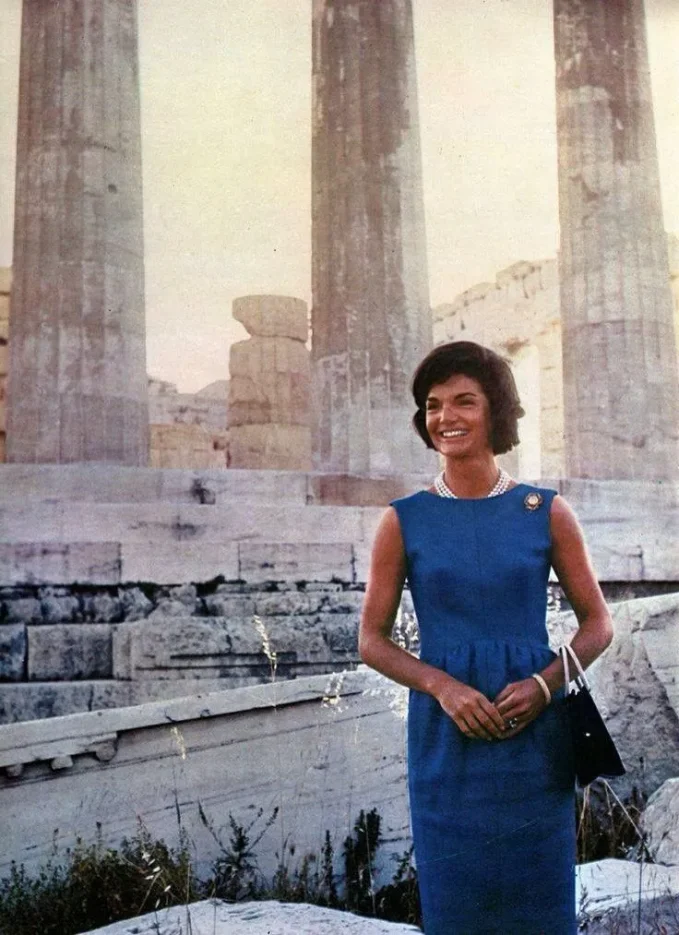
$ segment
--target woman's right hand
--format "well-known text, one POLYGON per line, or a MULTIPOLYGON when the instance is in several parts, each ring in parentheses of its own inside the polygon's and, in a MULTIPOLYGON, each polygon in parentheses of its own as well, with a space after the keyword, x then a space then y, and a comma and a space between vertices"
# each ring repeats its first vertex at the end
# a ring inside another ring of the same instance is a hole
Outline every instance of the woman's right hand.
POLYGON ((436 691, 435 697, 443 709, 452 719, 460 730, 468 737, 489 740, 503 739, 507 729, 504 720, 492 702, 481 693, 472 687, 447 676, 436 691))

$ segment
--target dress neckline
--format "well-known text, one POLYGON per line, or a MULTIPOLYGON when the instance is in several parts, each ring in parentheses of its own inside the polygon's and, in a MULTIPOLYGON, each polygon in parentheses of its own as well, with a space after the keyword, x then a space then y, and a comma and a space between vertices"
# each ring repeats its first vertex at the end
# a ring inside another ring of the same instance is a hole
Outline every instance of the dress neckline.
POLYGON ((476 498, 468 497, 456 497, 452 498, 444 497, 425 489, 418 492, 425 494, 438 500, 447 500, 451 502, 469 502, 473 503, 490 502, 504 498, 520 488, 529 486, 523 483, 518 483, 503 493, 492 497, 485 496, 476 498))

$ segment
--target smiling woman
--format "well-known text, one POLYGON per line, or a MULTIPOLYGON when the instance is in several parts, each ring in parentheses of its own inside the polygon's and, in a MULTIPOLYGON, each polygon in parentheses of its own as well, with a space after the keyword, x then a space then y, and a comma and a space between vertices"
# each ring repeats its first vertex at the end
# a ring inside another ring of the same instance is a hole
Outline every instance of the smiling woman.
POLYGON ((418 366, 412 385, 417 408, 413 423, 426 445, 442 454, 446 467, 431 488, 391 502, 377 530, 361 619, 360 652, 364 662, 410 688, 408 722, 408 775, 413 834, 426 935, 575 935, 575 850, 573 753, 564 703, 562 663, 548 645, 546 626, 547 582, 551 564, 580 624, 572 646, 585 667, 605 649, 612 637, 610 616, 590 563, 578 523, 568 504, 553 490, 518 482, 497 467, 495 457, 518 444, 517 420, 523 413, 509 365, 494 352, 471 342, 454 342, 436 347, 418 366), (405 580, 409 584, 420 629, 421 651, 419 660, 403 650, 390 637, 405 580))

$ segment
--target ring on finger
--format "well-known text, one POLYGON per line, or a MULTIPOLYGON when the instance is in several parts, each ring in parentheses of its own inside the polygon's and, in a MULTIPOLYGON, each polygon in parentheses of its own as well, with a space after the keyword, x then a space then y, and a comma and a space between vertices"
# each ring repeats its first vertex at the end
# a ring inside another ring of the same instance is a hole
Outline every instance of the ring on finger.
POLYGON ((507 723, 510 729, 515 729, 518 725, 518 720, 516 717, 512 717, 508 719, 507 723))

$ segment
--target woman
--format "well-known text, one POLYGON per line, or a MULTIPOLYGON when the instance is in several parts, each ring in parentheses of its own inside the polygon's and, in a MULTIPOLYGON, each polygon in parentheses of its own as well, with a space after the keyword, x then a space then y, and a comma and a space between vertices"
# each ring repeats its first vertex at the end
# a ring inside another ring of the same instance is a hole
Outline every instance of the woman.
POLYGON ((497 468, 495 457, 518 444, 517 419, 524 414, 509 365, 493 351, 462 340, 437 347, 417 367, 412 386, 417 409, 413 423, 426 445, 442 454, 446 465, 433 487, 391 502, 377 529, 361 619, 359 645, 362 661, 409 688, 408 767, 412 828, 426 935, 576 935, 574 769, 563 699, 563 669, 559 656, 549 649, 545 624, 548 574, 551 563, 580 624, 572 645, 584 668, 601 654, 613 638, 611 619, 591 565, 578 521, 569 505, 554 490, 518 483, 497 468), (407 577, 420 629, 421 649, 419 660, 389 638, 407 577))

